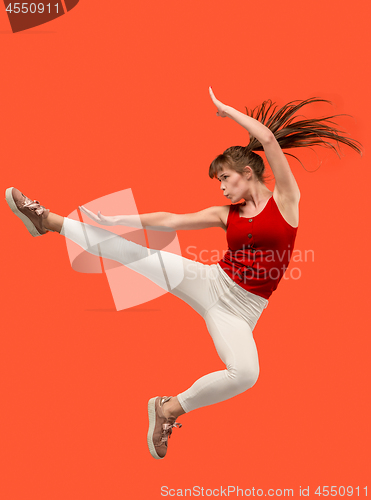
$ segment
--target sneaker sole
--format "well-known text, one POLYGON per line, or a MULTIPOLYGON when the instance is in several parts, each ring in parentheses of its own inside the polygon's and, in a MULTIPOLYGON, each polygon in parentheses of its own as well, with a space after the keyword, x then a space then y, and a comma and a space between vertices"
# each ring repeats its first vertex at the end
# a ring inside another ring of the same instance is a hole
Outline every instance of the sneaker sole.
POLYGON ((5 197, 5 199, 13 213, 18 217, 19 217, 24 224, 31 235, 35 237, 39 236, 43 235, 39 233, 34 225, 29 218, 22 213, 17 207, 15 203, 12 195, 12 191, 13 187, 11 187, 6 190, 5 197))
POLYGON ((153 458, 158 459, 162 459, 166 457, 161 457, 157 455, 154 444, 152 439, 155 426, 156 417, 155 412, 155 401, 158 397, 153 397, 155 398, 150 399, 148 403, 148 411, 149 427, 147 435, 147 444, 150 452, 153 458))

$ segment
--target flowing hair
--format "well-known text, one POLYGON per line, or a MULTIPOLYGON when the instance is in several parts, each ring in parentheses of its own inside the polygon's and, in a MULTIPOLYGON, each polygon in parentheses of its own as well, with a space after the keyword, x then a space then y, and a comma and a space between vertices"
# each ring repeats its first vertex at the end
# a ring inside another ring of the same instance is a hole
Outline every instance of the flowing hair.
MULTIPOLYGON (((245 107, 247 115, 259 121, 271 131, 282 149, 318 146, 332 149, 340 156, 337 149, 340 143, 350 147, 362 156, 362 144, 358 141, 345 136, 343 131, 336 128, 336 124, 333 120, 342 114, 322 118, 294 120, 298 118, 296 114, 302 107, 315 102, 324 102, 333 104, 327 100, 314 97, 308 99, 291 101, 278 110, 276 104, 270 100, 265 101, 259 106, 251 110, 245 107), (328 141, 334 141, 336 145, 328 141)), ((217 173, 226 166, 242 173, 244 166, 249 165, 253 170, 259 181, 265 182, 264 173, 265 169, 263 159, 253 151, 264 151, 262 144, 254 137, 250 135, 250 143, 246 146, 232 146, 214 159, 209 168, 209 176, 212 178, 216 177, 217 173)), ((302 164, 296 156, 285 152, 284 154, 291 156, 296 159, 302 164)))

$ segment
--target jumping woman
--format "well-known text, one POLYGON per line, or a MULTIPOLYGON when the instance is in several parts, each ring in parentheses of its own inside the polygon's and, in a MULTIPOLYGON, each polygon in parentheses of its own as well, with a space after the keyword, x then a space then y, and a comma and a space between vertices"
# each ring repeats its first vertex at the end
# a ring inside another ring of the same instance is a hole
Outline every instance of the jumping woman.
MULTIPOLYGON (((324 118, 298 120, 297 112, 305 105, 324 100, 315 98, 291 102, 277 110, 272 101, 266 101, 258 108, 245 114, 217 100, 210 86, 210 96, 217 109, 217 116, 231 118, 247 130, 250 136, 248 146, 232 146, 214 159, 209 168, 209 177, 218 180, 224 196, 231 202, 227 205, 210 207, 196 213, 176 214, 162 212, 140 215, 141 227, 163 227, 169 230, 196 229, 219 227, 226 231, 228 249, 218 264, 208 265, 167 252, 160 252, 165 258, 167 270, 181 267, 184 276, 180 283, 168 291, 188 304, 203 317, 216 349, 226 368, 206 375, 197 380, 190 388, 174 397, 165 396, 151 398, 148 404, 149 426, 147 441, 151 455, 158 460, 165 457, 172 428, 182 426, 175 420, 182 414, 226 400, 244 392, 254 385, 259 375, 259 365, 253 330, 271 295, 282 278, 290 260, 299 224, 299 188, 282 149, 320 145, 336 149, 330 141, 345 144, 361 154, 360 142, 344 137, 331 120, 337 115, 324 118), (263 151, 275 178, 275 185, 272 193, 265 184, 265 167, 262 157, 253 151, 263 151)), ((147 259, 148 253, 157 252, 129 241, 104 229, 57 215, 12 187, 6 190, 6 200, 12 210, 22 221, 33 236, 43 235, 50 231, 57 232, 76 243, 90 253, 122 263, 155 282, 157 271, 151 267, 151 260, 147 259)), ((132 225, 133 216, 103 216, 99 211, 97 215, 83 207, 79 208, 92 219, 102 225, 132 225)))

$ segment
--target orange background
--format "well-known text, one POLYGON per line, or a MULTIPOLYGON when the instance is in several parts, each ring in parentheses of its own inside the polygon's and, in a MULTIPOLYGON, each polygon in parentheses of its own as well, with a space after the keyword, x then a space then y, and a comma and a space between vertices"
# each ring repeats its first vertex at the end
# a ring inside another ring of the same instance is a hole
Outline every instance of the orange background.
MULTIPOLYGON (((369 89, 370 6, 366 0, 340 3, 336 1, 198 2, 135 2, 81 0, 75 9, 51 23, 12 35, 4 8, 0 10, 1 76, 1 190, 13 185, 55 212, 65 215, 87 201, 131 187, 140 213, 163 211, 185 213, 224 203, 217 181, 208 179, 208 164, 228 146, 246 143, 247 133, 230 120, 217 118, 207 90, 211 84, 218 99, 242 111, 270 98, 282 105, 291 100, 319 96, 332 100, 335 105, 308 108, 305 115, 348 113, 355 118, 339 118, 340 127, 364 144, 363 159, 345 147, 341 161, 333 152, 316 149, 324 164, 312 174, 294 160, 289 160, 301 190, 300 221, 296 249, 314 251, 314 262, 290 263, 302 270, 300 280, 283 280, 255 329, 261 372, 257 384, 244 394, 214 406, 205 407, 180 418, 183 428, 174 431, 166 460, 156 462, 147 451, 147 401, 151 396, 181 393, 203 374, 223 368, 201 317, 170 293, 132 309, 116 312, 105 275, 79 274, 71 269, 63 237, 53 233, 33 239, 3 201, 1 205, 3 282, 2 290, 0 499, 4 500, 161 498, 160 488, 239 486, 243 488, 295 488, 310 486, 311 498, 317 485, 367 486, 370 448, 369 204, 368 124, 371 111, 369 89)), ((227 249, 224 230, 214 229, 178 232, 185 258, 189 246, 221 253, 227 249)), ((308 170, 314 170, 319 162, 314 152, 302 151, 298 154, 308 170)))

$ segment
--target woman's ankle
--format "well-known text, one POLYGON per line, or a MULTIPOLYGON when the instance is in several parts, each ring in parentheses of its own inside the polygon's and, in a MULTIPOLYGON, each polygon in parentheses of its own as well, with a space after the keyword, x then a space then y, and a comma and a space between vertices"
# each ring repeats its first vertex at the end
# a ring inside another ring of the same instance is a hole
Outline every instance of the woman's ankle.
POLYGON ((178 400, 177 397, 173 397, 163 405, 163 413, 166 418, 177 418, 181 415, 185 413, 178 400))
POLYGON ((64 218, 62 216, 49 212, 48 216, 43 220, 43 226, 46 230, 50 231, 54 231, 60 233, 63 224, 64 218))

